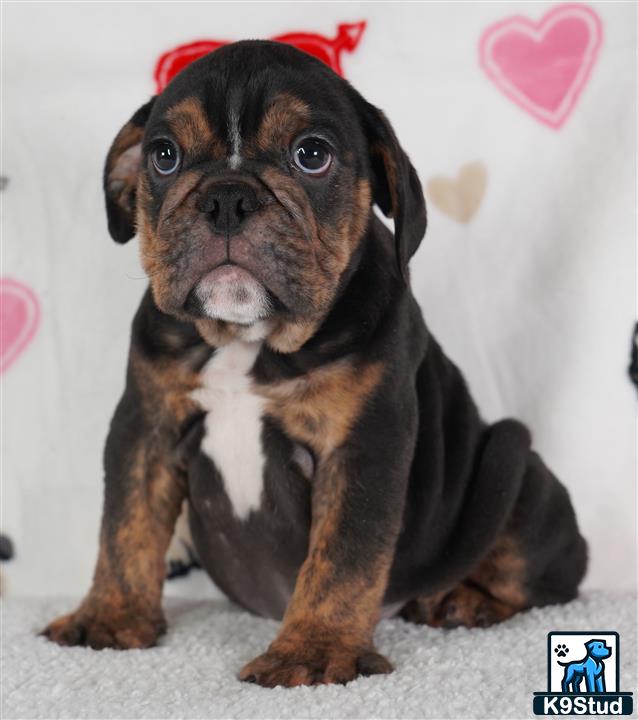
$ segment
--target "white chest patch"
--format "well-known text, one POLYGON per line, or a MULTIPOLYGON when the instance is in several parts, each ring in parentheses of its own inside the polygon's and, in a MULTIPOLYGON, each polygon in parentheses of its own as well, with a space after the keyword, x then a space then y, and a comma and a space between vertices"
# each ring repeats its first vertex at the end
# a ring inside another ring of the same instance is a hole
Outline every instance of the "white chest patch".
POLYGON ((225 489, 237 517, 243 519, 259 507, 263 486, 264 458, 261 441, 263 400, 252 391, 249 374, 260 348, 262 342, 250 342, 236 341, 217 350, 203 369, 201 374, 202 386, 192 393, 192 397, 207 413, 205 420, 205 435, 200 448, 214 463, 221 474, 225 489))

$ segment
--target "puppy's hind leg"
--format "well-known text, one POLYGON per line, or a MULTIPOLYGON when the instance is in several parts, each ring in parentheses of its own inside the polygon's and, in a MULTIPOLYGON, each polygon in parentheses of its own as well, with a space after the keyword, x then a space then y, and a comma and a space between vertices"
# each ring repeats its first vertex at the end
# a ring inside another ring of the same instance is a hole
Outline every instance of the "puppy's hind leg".
POLYGON ((540 607, 551 604, 562 604, 574 599, 578 593, 578 587, 585 574, 587 566, 587 546, 579 531, 574 511, 567 490, 555 477, 536 453, 531 452, 522 488, 510 521, 510 528, 525 562, 524 574, 525 590, 529 606, 540 607))
POLYGON ((486 558, 469 577, 447 592, 443 591, 431 596, 422 596, 411 601, 402 609, 401 616, 412 622, 449 629, 461 626, 470 627, 486 627, 504 621, 526 606, 527 602, 523 588, 522 572, 523 562, 509 536, 503 536, 495 545, 486 558))
POLYGON ((516 610, 491 597, 484 592, 465 583, 461 583, 448 593, 443 594, 443 598, 439 602, 433 601, 433 597, 419 597, 406 604, 400 613, 402 618, 418 624, 426 624, 432 627, 451 629, 461 626, 468 627, 486 627, 505 620, 515 614, 516 610))
MULTIPOLYGON (((447 591, 430 597, 419 597, 407 604, 401 614, 408 619, 440 627, 485 626, 502 621, 527 608, 567 602, 575 597, 587 565, 586 543, 579 533, 573 509, 567 491, 548 469, 536 453, 523 446, 516 449, 517 456, 523 459, 514 502, 508 511, 504 528, 491 544, 485 554, 456 586, 449 586, 447 591)), ((472 548, 459 544, 464 555, 471 554, 472 548)), ((511 443, 501 442, 512 453, 511 443)))

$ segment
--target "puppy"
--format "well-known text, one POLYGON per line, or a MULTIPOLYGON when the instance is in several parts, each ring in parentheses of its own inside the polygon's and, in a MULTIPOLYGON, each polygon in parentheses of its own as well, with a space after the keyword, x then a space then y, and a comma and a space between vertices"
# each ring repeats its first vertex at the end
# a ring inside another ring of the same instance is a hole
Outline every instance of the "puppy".
POLYGON ((91 590, 76 611, 51 623, 44 633, 58 644, 121 648, 151 647, 165 628, 161 599, 166 553, 184 499, 188 500, 190 524, 200 564, 231 599, 251 612, 283 620, 279 633, 266 652, 242 669, 239 678, 266 686, 348 682, 360 674, 388 673, 393 667, 373 646, 373 632, 380 617, 397 615, 437 627, 490 625, 529 607, 573 599, 586 567, 586 550, 566 491, 531 449, 529 431, 512 419, 489 425, 482 421, 460 374, 427 329, 408 282, 408 263, 424 236, 427 215, 420 181, 385 116, 322 63, 283 44, 249 41, 223 47, 189 66, 159 95, 141 107, 117 135, 107 157, 104 178, 109 231, 118 243, 139 235, 142 261, 151 284, 134 319, 125 393, 115 412, 105 450, 105 496, 99 555, 91 590), (394 221, 394 234, 374 215, 373 204, 394 221))

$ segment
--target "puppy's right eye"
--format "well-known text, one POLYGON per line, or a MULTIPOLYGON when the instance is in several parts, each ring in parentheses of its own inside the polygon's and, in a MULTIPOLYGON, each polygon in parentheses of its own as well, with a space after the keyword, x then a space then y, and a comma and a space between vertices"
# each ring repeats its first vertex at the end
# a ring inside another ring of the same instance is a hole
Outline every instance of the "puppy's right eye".
POLYGON ((180 154, 176 145, 168 140, 162 140, 155 144, 151 152, 151 160, 154 167, 157 172, 162 175, 169 175, 176 171, 179 166, 180 160, 180 154))

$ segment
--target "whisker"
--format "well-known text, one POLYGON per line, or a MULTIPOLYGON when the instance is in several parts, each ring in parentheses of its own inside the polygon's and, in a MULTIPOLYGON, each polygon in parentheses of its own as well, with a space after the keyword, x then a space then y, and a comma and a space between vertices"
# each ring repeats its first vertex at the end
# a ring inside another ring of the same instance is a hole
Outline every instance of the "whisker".
POLYGON ((147 273, 143 276, 135 276, 128 274, 130 273, 125 273, 125 274, 128 279, 139 280, 145 280, 154 277, 162 272, 162 268, 158 270, 150 273, 147 273))
POLYGON ((143 276, 133 276, 128 273, 125 273, 125 277, 128 279, 135 280, 146 280, 150 277, 145 275, 143 276))

